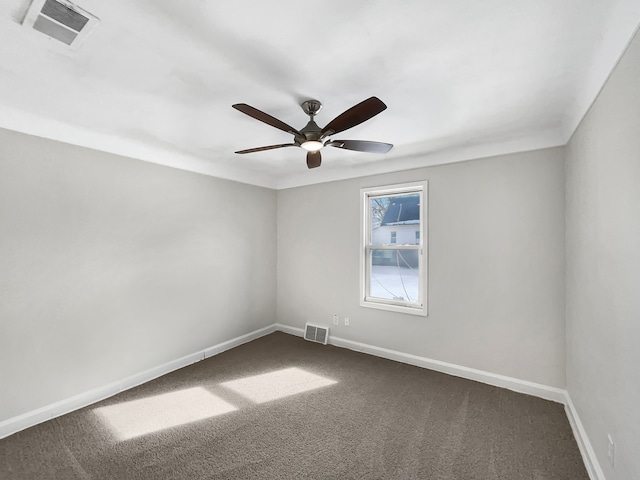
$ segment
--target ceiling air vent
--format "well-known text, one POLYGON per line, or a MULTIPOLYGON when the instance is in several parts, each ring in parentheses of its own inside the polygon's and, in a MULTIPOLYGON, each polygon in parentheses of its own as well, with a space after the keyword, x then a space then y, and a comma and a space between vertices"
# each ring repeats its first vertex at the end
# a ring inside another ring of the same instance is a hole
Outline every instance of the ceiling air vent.
POLYGON ((328 336, 328 328, 309 324, 307 323, 305 328, 304 339, 324 344, 325 345, 327 344, 328 336))
POLYGON ((99 19, 71 3, 65 0, 33 0, 22 25, 38 31, 73 48, 78 48, 87 36, 98 23, 99 19))

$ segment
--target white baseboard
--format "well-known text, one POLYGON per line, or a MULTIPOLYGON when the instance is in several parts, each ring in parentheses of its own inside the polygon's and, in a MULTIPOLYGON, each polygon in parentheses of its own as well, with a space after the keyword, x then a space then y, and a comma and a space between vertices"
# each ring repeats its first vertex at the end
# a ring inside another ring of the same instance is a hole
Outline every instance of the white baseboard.
MULTIPOLYGON (((559 403, 566 404, 566 391, 562 389, 502 375, 427 358, 379 347, 337 337, 329 335, 328 343, 332 345, 353 350, 396 361, 433 370, 451 375, 460 377, 534 396, 559 403)), ((275 324, 276 330, 303 337, 303 329, 280 324, 275 324)))
POLYGON ((586 432, 575 407, 568 392, 567 391, 565 401, 565 410, 571 426, 584 462, 586 469, 591 480, 607 480, 602 470, 586 432))
MULTIPOLYGON (((276 323, 274 326, 275 330, 283 332, 289 334, 302 337, 304 336, 304 329, 302 328, 294 327, 287 325, 276 323)), ((329 343, 331 339, 332 338, 330 334, 329 339, 329 343)))
POLYGON ((235 338, 208 348, 204 350, 205 358, 207 358, 216 355, 225 351, 256 339, 274 332, 276 331, 276 324, 271 324, 271 325, 235 338))
POLYGON ((260 329, 166 363, 157 367, 127 377, 99 388, 94 389, 0 422, 0 439, 35 425, 71 412, 108 398, 121 392, 142 384, 166 374, 248 342, 275 331, 276 325, 272 325, 260 329))

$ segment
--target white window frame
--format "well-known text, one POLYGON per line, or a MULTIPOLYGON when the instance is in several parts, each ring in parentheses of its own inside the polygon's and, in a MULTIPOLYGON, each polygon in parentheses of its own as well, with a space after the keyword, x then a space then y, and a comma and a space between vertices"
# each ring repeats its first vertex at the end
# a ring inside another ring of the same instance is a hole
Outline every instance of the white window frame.
POLYGON ((428 181, 420 181, 393 185, 362 188, 360 192, 361 210, 360 222, 361 236, 360 259, 360 306, 365 307, 416 315, 427 316, 428 312, 427 308, 428 252, 426 242, 428 238, 427 230, 428 224, 427 209, 428 197, 428 181), (417 193, 421 194, 420 205, 420 245, 402 245, 398 244, 380 245, 371 245, 371 219, 370 198, 381 196, 403 195, 409 193, 417 193), (413 302, 386 299, 369 296, 371 276, 372 254, 373 249, 378 250, 417 250, 419 259, 418 300, 413 302))

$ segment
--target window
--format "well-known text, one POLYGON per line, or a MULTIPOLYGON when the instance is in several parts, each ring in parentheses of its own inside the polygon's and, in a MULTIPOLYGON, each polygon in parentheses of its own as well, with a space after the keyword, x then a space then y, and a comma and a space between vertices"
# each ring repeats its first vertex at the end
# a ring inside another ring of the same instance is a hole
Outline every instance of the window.
POLYGON ((426 249, 423 243, 426 236, 426 216, 427 182, 361 189, 362 233, 361 260, 361 306, 427 316, 426 298, 427 294, 427 260, 426 249))

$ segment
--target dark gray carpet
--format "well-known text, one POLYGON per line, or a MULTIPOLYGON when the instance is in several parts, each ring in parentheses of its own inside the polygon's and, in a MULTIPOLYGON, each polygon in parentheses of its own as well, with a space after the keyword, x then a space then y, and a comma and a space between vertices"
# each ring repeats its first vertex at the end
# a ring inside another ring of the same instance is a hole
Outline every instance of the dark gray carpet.
POLYGON ((589 480, 562 405, 529 396, 336 347, 314 344, 284 333, 274 333, 106 400, 0 440, 0 479, 27 479, 181 479, 492 479, 573 479, 589 480), (200 415, 208 418, 184 423, 185 419, 200 415), (224 383, 245 378, 243 386, 224 383))

